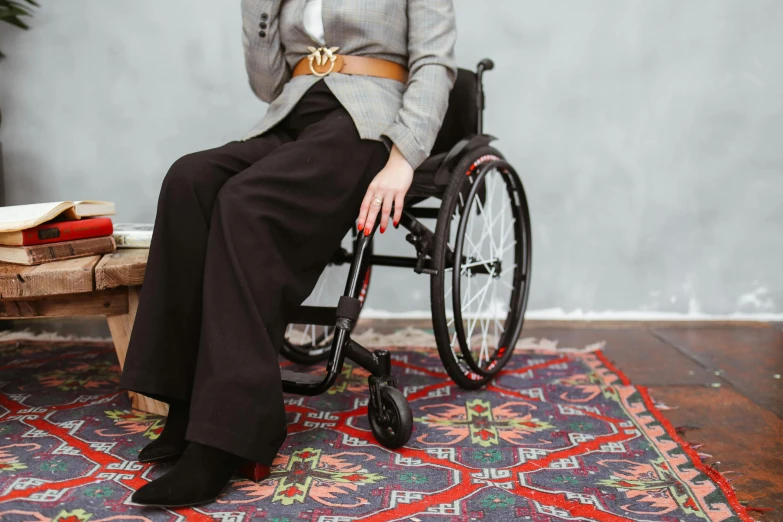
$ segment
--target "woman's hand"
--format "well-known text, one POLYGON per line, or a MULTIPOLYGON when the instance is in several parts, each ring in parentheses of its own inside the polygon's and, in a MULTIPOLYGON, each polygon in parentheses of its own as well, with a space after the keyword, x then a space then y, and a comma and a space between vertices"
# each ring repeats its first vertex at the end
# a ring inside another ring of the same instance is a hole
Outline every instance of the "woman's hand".
POLYGON ((365 235, 370 235, 380 211, 380 230, 382 234, 387 227, 393 204, 394 208, 393 225, 397 227, 403 211, 404 198, 412 182, 414 170, 396 146, 395 144, 392 148, 390 157, 385 167, 378 173, 369 186, 361 206, 358 219, 358 231, 364 230, 365 235), (382 198, 382 206, 376 206, 371 203, 376 196, 382 198))

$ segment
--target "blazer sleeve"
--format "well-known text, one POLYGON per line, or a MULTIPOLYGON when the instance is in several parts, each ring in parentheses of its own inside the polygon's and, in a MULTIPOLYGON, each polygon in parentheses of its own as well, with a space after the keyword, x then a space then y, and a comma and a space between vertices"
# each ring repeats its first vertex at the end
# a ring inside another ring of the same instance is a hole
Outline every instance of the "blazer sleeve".
POLYGON ((449 94, 456 80, 457 70, 454 48, 457 39, 455 13, 452 0, 408 0, 408 23, 409 77, 403 97, 403 104, 394 121, 381 135, 381 140, 395 144, 414 169, 418 168, 429 156, 443 122, 448 106, 449 94))
POLYGON ((270 103, 278 96, 287 82, 292 76, 292 71, 285 58, 285 51, 281 43, 279 28, 279 17, 282 0, 242 0, 243 24, 243 42, 245 63, 251 89, 262 101, 270 103))

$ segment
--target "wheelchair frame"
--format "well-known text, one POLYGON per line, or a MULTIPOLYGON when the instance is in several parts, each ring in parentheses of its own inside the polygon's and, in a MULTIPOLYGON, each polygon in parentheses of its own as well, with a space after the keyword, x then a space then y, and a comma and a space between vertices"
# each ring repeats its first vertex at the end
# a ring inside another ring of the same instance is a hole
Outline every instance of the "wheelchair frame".
MULTIPOLYGON (((337 307, 301 306, 297 314, 296 323, 329 324, 335 320, 335 327, 329 357, 326 364, 326 374, 323 378, 310 374, 281 370, 284 392, 306 396, 316 396, 324 393, 331 388, 342 371, 344 360, 348 358, 371 373, 369 378, 371 411, 380 412, 381 419, 385 416, 381 402, 381 389, 385 386, 396 388, 396 383, 391 374, 391 356, 388 350, 369 351, 351 338, 351 333, 358 319, 362 305, 359 297, 364 288, 364 276, 368 263, 381 266, 413 268, 416 273, 435 274, 428 255, 433 251, 435 233, 419 221, 419 219, 437 219, 439 208, 418 208, 414 206, 403 211, 400 225, 410 232, 405 238, 416 248, 416 257, 411 257, 368 254, 380 220, 376 221, 369 235, 360 234, 355 240, 353 255, 341 248, 333 262, 337 265, 352 261, 346 285, 337 307)), ((494 137, 483 134, 484 91, 483 86, 483 73, 494 68, 493 61, 484 58, 477 66, 477 95, 476 106, 478 110, 476 134, 461 140, 452 147, 442 162, 435 176, 436 182, 443 182, 450 173, 449 169, 460 157, 462 152, 490 143, 494 137)))

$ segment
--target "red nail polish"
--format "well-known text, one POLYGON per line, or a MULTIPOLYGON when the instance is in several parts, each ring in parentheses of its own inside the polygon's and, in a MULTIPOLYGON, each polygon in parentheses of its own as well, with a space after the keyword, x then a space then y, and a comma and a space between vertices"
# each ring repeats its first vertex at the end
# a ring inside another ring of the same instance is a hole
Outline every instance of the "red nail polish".
POLYGON ((385 231, 385 228, 382 227, 380 231, 382 235, 385 231))
POLYGON ((399 222, 397 221, 396 220, 393 224, 396 229, 399 225, 399 222))
POLYGON ((358 231, 362 232, 363 226, 361 223, 358 223, 357 226, 358 231))
POLYGON ((365 236, 369 236, 370 234, 370 230, 371 230, 370 228, 366 228, 365 230, 364 228, 364 234, 365 236))

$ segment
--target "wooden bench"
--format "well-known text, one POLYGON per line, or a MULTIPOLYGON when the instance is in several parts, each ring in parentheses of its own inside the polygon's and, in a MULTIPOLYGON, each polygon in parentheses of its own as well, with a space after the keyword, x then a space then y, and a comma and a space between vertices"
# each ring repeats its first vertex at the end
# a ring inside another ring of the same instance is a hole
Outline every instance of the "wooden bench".
MULTIPOLYGON (((36 266, 25 266, 0 262, 0 319, 20 319, 49 317, 106 316, 121 368, 123 367, 138 304, 139 292, 145 272, 148 254, 148 249, 121 249, 111 254, 47 263, 36 266)), ((167 405, 144 396, 130 392, 133 408, 153 413, 165 415, 168 409, 167 405)))

